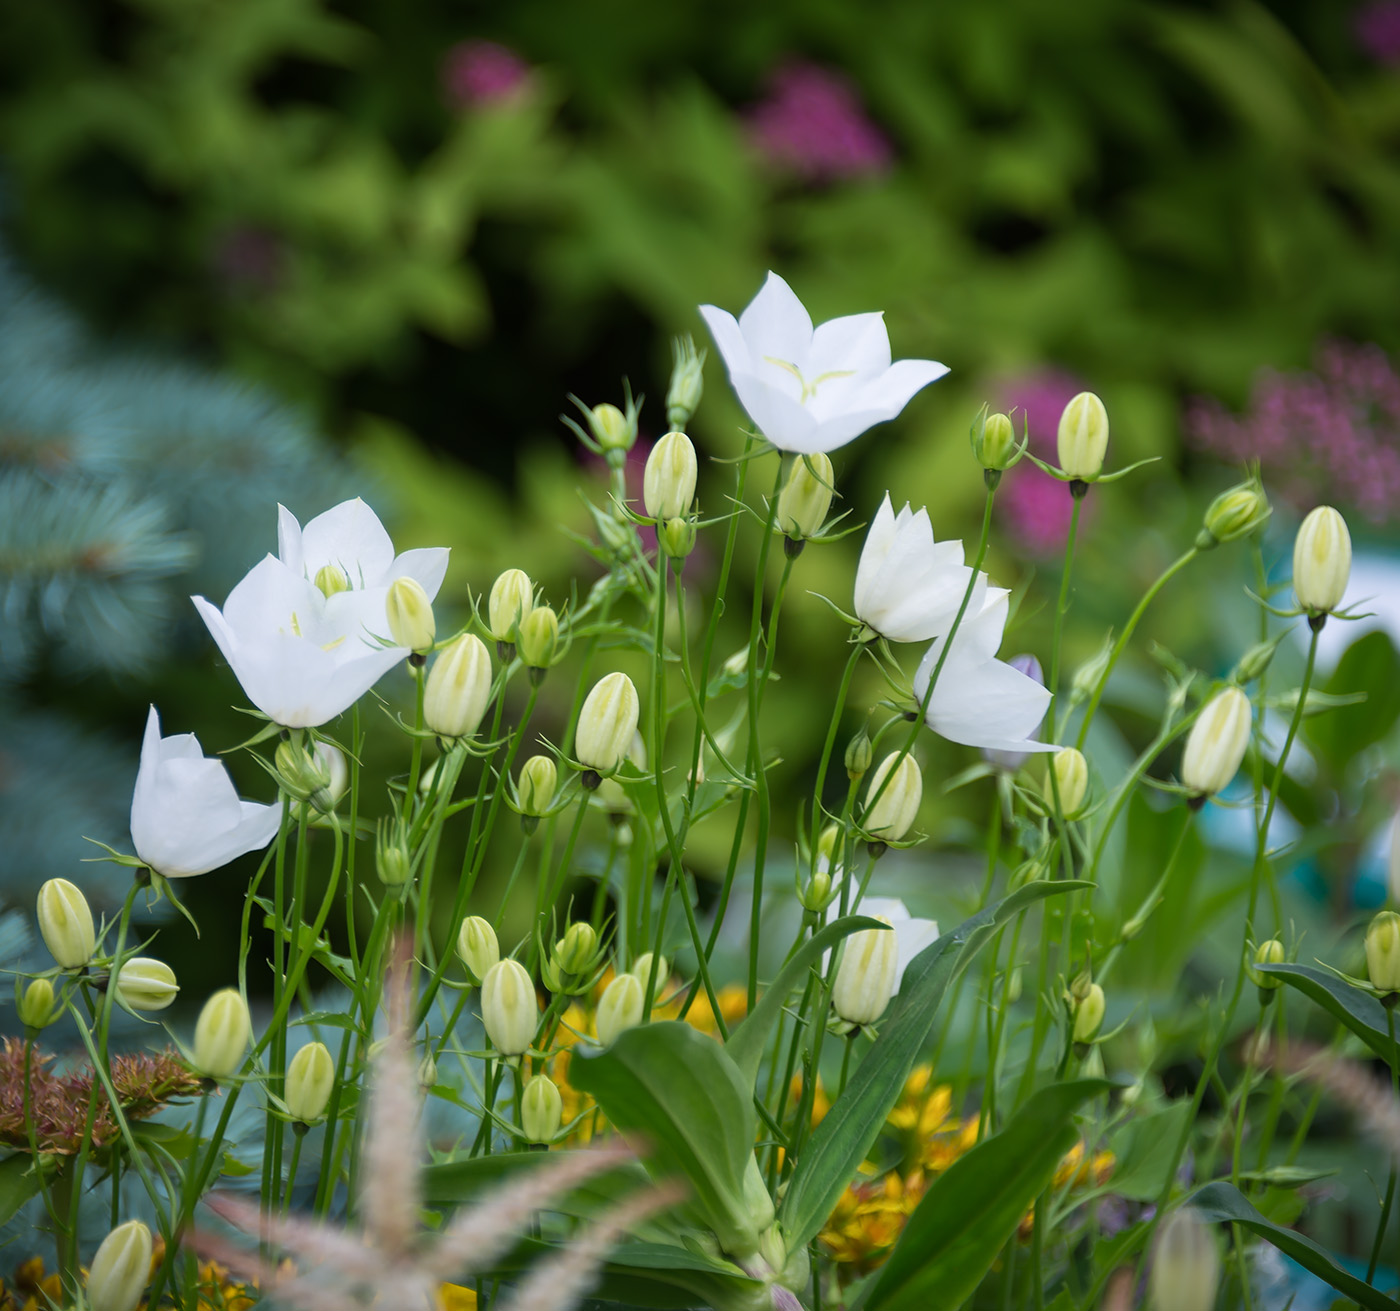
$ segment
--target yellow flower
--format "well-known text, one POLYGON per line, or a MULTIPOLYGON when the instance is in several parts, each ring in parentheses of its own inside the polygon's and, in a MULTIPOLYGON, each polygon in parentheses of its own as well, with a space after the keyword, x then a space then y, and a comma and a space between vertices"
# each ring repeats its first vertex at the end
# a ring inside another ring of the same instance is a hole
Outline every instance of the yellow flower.
POLYGON ((914 1070, 906 1081, 900 1100, 887 1116, 887 1123, 898 1132, 910 1135, 921 1143, 943 1128, 951 1112, 952 1092, 948 1085, 939 1085, 931 1089, 928 1087, 931 1071, 929 1066, 920 1066, 914 1070))
POLYGON ((853 1184, 845 1190, 821 1234, 820 1241, 834 1263, 850 1268, 842 1271, 843 1278, 848 1279, 868 1272, 883 1262, 897 1241, 910 1215, 924 1195, 925 1181, 922 1173, 917 1171, 906 1178, 895 1172, 888 1173, 882 1179, 853 1184))
POLYGON ((475 1311, 479 1301, 474 1290, 450 1283, 444 1283, 439 1290, 439 1311, 475 1311))
MULTIPOLYGON (((741 984, 728 984, 719 989, 716 999, 727 1030, 731 1030, 747 1015, 747 989, 741 984)), ((689 1024, 705 1033, 717 1036, 719 1031, 707 993, 701 988, 685 1018, 689 1024)))

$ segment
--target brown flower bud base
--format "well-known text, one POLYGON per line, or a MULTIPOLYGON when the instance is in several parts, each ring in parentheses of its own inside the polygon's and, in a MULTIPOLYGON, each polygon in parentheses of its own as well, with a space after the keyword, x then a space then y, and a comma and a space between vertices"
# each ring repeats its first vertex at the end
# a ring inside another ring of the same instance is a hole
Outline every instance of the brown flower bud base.
POLYGON ((1072 497, 1077 500, 1082 500, 1087 494, 1090 485, 1086 480, 1076 478, 1069 482, 1069 487, 1072 497))
POLYGON ((602 778, 598 772, 592 769, 586 769, 581 772, 580 780, 583 787, 589 791, 596 791, 601 784, 602 778))
POLYGON ((805 546, 806 539, 798 538, 785 537, 784 542, 784 551, 787 558, 794 561, 802 552, 805 546))

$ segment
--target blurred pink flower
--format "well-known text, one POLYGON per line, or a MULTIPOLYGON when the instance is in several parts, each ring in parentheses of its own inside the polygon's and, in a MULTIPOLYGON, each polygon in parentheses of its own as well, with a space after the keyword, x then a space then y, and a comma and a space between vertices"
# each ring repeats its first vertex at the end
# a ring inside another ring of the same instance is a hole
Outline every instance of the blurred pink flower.
POLYGON ((508 47, 493 41, 473 39, 458 43, 449 50, 443 62, 442 85, 444 95, 451 107, 458 110, 497 103, 509 99, 529 82, 531 74, 530 66, 508 47))
POLYGON ((1359 10, 1354 20, 1354 29, 1358 39, 1369 55, 1379 63, 1388 64, 1400 64, 1400 0, 1379 0, 1359 10))
MULTIPOLYGON (((1049 476, 1024 459, 1004 475, 997 494, 997 508, 1002 522, 1027 552, 1037 556, 1054 556, 1063 550, 1071 521, 1073 502, 1067 485, 1049 476)), ((1056 459, 1057 431, 1061 413, 1070 399, 1084 389, 1084 383, 1067 373, 1051 370, 1017 379, 1003 387, 1001 399, 1005 411, 1010 414, 1019 435, 1023 421, 1029 425, 1030 451, 1052 464, 1056 459)), ((1081 529, 1093 512, 1091 499, 1085 501, 1081 513, 1081 529)))
POLYGON ((767 95, 747 113, 750 139, 767 161, 807 181, 820 182, 880 174, 890 168, 894 154, 889 140, 869 118, 853 85, 841 74, 806 61, 793 60, 781 64, 770 76, 767 95))
POLYGON ((1395 518, 1400 501, 1400 376, 1379 346, 1328 342, 1319 347, 1314 372, 1283 373, 1264 369, 1257 375, 1246 412, 1236 417, 1214 398, 1197 397, 1189 401, 1184 421, 1188 440, 1197 447, 1235 465, 1258 459, 1271 492, 1304 507, 1329 499, 1354 507, 1377 524, 1395 518))

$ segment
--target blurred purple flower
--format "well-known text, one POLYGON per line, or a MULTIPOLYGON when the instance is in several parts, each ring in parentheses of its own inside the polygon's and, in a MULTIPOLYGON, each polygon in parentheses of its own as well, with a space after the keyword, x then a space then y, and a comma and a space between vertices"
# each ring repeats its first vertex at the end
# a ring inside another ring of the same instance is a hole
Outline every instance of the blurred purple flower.
POLYGON ((1328 342, 1319 347, 1314 372, 1282 373, 1266 369, 1257 374, 1246 413, 1235 417, 1213 398, 1196 397, 1188 403, 1184 424, 1189 442, 1233 465, 1258 459, 1271 491, 1301 507, 1334 500, 1354 507, 1374 523, 1395 519, 1400 501, 1400 376, 1379 346, 1328 342))
POLYGON ((444 96, 452 108, 459 110, 498 103, 510 98, 529 83, 531 67, 508 47, 493 41, 473 39, 457 43, 448 52, 442 65, 442 87, 444 96))
POLYGON ((1390 65, 1400 63, 1400 0, 1379 0, 1362 8, 1355 16, 1354 27, 1357 38, 1370 56, 1377 62, 1390 65))
MULTIPOLYGON (((1004 475, 997 496, 997 505, 1002 521, 1025 550, 1035 556, 1053 556, 1063 550, 1072 517, 1073 501, 1068 487, 1023 459, 1004 475)), ((1067 402, 1084 389, 1084 383, 1066 372, 1049 370, 1008 383, 1002 390, 1002 403, 1019 432, 1023 419, 1028 425, 1031 451, 1048 462, 1056 461, 1058 421, 1067 402)), ((1086 500, 1081 511, 1081 528, 1092 513, 1092 500, 1086 500)))
MULTIPOLYGON (((983 749, 983 755, 987 762, 995 767, 1010 773, 1018 771, 1028 758, 1029 753, 991 749, 983 749)), ((1007 663, 1014 669, 1044 686, 1045 680, 1043 669, 1037 657, 1032 654, 1021 654, 1011 658, 1007 663)), ((1032 741, 1040 741, 1041 726, 1028 735, 1032 741)))
POLYGON ((766 97, 747 113, 750 140, 768 161, 806 181, 821 182, 881 174, 888 170, 894 158, 890 141, 870 119, 853 85, 841 74, 806 61, 790 60, 780 65, 770 76, 766 97))

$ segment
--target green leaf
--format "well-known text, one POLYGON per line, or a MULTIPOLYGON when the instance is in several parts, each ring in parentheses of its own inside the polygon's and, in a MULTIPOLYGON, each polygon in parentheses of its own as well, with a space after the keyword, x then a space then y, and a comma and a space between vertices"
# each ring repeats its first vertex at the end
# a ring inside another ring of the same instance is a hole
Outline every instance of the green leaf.
MULTIPOLYGON (((1376 998, 1359 988, 1352 987, 1336 976, 1318 967, 1289 963, 1265 964, 1254 967, 1261 973, 1276 975, 1321 1006, 1354 1033, 1383 1060, 1389 1061, 1392 1053, 1385 1010, 1376 998)), ((1396 1038, 1400 1041, 1400 1028, 1396 1038)))
POLYGON ((1080 880, 1035 881, 974 916, 930 945, 910 963, 891 1013, 881 1025, 879 1037, 848 1080, 845 1091, 834 1102, 795 1166, 779 1215, 790 1251, 815 1237, 868 1152, 928 1040, 946 987, 960 975, 1002 923, 1043 898, 1095 886, 1080 880))
POLYGON ((1050 1184, 1060 1160, 1079 1138, 1071 1119, 1080 1104, 1112 1087, 1106 1080, 1089 1079, 1051 1085, 1037 1091, 999 1133, 977 1145, 938 1176, 913 1214, 865 1303, 866 1311, 922 1311, 931 1306, 956 1307, 972 1295, 1036 1197, 1050 1184))
POLYGON ((1162 1111, 1132 1121, 1114 1135, 1111 1145, 1116 1161, 1111 1177, 1102 1191, 1138 1201, 1156 1201, 1166 1184, 1168 1174, 1175 1162, 1176 1146, 1191 1112, 1191 1098, 1181 1098, 1162 1111))
POLYGON ((1381 631, 1374 631, 1359 638, 1342 655, 1324 690, 1328 695, 1343 695, 1363 690, 1368 693, 1365 703, 1340 708, 1319 719, 1307 721, 1306 736, 1310 745, 1326 759, 1335 775, 1342 775, 1353 760, 1368 748, 1387 737, 1400 715, 1400 659, 1388 635, 1381 631))
POLYGON ((32 1168, 32 1159, 27 1153, 17 1153, 0 1162, 0 1224, 6 1223, 29 1201, 40 1192, 41 1182, 39 1173, 32 1168))
POLYGON ((755 1250, 758 1236, 745 1199, 745 1172, 752 1159, 757 1127, 751 1086, 718 1042, 680 1021, 664 1021, 628 1029, 607 1048, 592 1053, 577 1047, 569 1068, 573 1086, 593 1096, 614 1126, 625 1135, 632 1133, 645 1137, 647 1170, 658 1177, 683 1176, 691 1189, 691 1200, 685 1208, 715 1233, 724 1249, 742 1256, 755 1250))
POLYGON ((1370 1311, 1400 1311, 1400 1304, 1336 1264, 1322 1247, 1300 1233, 1271 1223, 1231 1184, 1225 1181, 1217 1181, 1205 1186, 1188 1199, 1205 1220, 1237 1222, 1276 1246, 1279 1250, 1335 1289, 1370 1311))
POLYGON ((815 934, 796 952, 769 987, 753 1010, 730 1035, 725 1049, 738 1067, 751 1088, 756 1082, 762 1057, 773 1028, 787 1000, 802 981, 811 965, 846 936, 858 930, 873 928, 887 929, 883 922, 869 917, 847 916, 834 921, 815 934))

